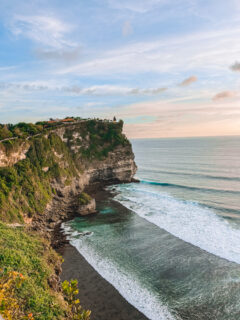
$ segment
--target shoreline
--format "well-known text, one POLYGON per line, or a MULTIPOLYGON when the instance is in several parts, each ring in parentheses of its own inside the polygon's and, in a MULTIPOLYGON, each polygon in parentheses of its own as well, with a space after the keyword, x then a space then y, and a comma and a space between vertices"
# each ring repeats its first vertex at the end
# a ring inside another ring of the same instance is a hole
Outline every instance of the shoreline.
POLYGON ((63 257, 64 261, 62 265, 61 281, 75 279, 77 279, 79 284, 79 297, 82 308, 91 310, 91 320, 148 320, 148 318, 139 311, 126 300, 122 296, 118 291, 93 268, 77 250, 77 249, 68 243, 63 246, 63 257))
MULTIPOLYGON (((148 318, 132 305, 118 292, 116 288, 101 276, 85 259, 78 251, 75 247, 71 245, 62 231, 59 225, 55 233, 58 239, 57 241, 58 245, 56 249, 62 256, 64 260, 60 277, 62 281, 66 280, 77 279, 79 284, 79 299, 84 309, 88 309, 92 311, 91 320, 148 320, 148 318)), ((95 197, 97 203, 105 197, 106 198, 111 197, 111 193, 102 189, 94 190, 89 189, 86 191, 95 197)))

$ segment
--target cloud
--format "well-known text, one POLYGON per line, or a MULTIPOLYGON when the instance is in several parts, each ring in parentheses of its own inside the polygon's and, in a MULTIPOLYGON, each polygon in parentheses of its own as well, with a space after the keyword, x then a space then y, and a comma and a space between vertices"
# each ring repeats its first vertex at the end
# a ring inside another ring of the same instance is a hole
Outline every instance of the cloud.
POLYGON ((80 58, 82 51, 81 47, 77 46, 79 47, 74 48, 62 49, 55 50, 51 50, 43 49, 39 48, 34 51, 35 56, 39 59, 41 60, 58 61, 70 62, 75 62, 80 58))
POLYGON ((122 1, 116 0, 108 0, 109 5, 113 8, 121 10, 126 10, 131 11, 135 13, 145 13, 151 10, 158 5, 166 4, 167 0, 121 0, 122 1))
POLYGON ((11 70, 16 68, 16 66, 3 66, 5 67, 0 67, 0 73, 2 71, 6 71, 11 70))
POLYGON ((118 86, 108 85, 99 85, 87 87, 73 86, 63 86, 57 85, 53 83, 47 82, 41 82, 35 81, 37 82, 24 82, 14 83, 0 82, 0 90, 6 90, 10 89, 24 91, 53 91, 74 94, 78 95, 101 96, 119 96, 126 95, 124 96, 132 95, 141 96, 150 95, 148 96, 158 95, 167 90, 167 88, 135 88, 118 86))
POLYGON ((10 29, 13 34, 17 36, 21 36, 30 39, 35 42, 44 46, 52 48, 61 48, 65 46, 74 46, 76 45, 64 37, 73 29, 71 25, 67 24, 60 20, 54 17, 48 16, 30 15, 32 16, 15 15, 10 25, 10 29))
POLYGON ((128 21, 127 21, 123 24, 122 31, 123 36, 127 36, 133 33, 133 29, 130 22, 128 21))
POLYGON ((188 86, 197 81, 199 79, 195 76, 192 76, 182 81, 182 82, 178 85, 183 87, 188 86))
POLYGON ((113 96, 130 95, 136 95, 140 96, 149 95, 157 95, 167 90, 167 88, 133 88, 117 86, 107 85, 97 85, 99 86, 95 86, 84 88, 78 86, 66 87, 62 87, 61 90, 62 91, 73 93, 79 95, 103 96, 111 95, 113 96))
POLYGON ((240 116, 239 103, 235 100, 230 100, 228 104, 219 102, 218 104, 206 103, 197 103, 191 104, 180 101, 179 103, 173 102, 169 102, 165 100, 155 100, 131 104, 116 111, 114 109, 114 113, 117 117, 127 121, 124 127, 125 131, 130 138, 142 138, 151 137, 155 138, 159 137, 196 136, 212 135, 214 136, 224 134, 239 134, 240 116), (129 122, 129 119, 133 117, 145 117, 147 112, 148 117, 153 117, 158 120, 150 122, 140 123, 136 121, 129 122))
POLYGON ((29 92, 40 91, 55 90, 56 87, 47 82, 41 82, 35 81, 37 82, 22 82, 16 83, 0 82, 0 90, 3 91, 7 91, 9 90, 14 91, 27 91, 29 92))
POLYGON ((162 37, 153 41, 147 41, 137 42, 116 48, 108 50, 99 51, 97 56, 86 59, 82 62, 70 67, 64 68, 56 72, 60 74, 74 74, 84 76, 95 75, 124 74, 157 73, 164 74, 162 73, 174 74, 184 72, 192 73, 199 72, 204 73, 208 72, 210 77, 215 74, 224 74, 226 70, 226 63, 231 63, 236 55, 236 52, 240 52, 240 42, 238 41, 240 28, 236 29, 225 29, 217 31, 193 33, 176 37, 162 37))
POLYGON ((240 72, 240 63, 236 61, 231 67, 230 65, 230 69, 235 72, 240 72))
POLYGON ((213 97, 213 101, 215 101, 227 99, 232 98, 236 96, 236 92, 230 91, 223 91, 217 94, 213 97))

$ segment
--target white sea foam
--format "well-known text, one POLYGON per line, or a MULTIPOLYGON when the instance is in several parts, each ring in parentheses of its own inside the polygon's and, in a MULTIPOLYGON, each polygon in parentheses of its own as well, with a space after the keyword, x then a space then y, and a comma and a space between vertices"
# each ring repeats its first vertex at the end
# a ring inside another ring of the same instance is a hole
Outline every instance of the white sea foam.
POLYGON ((133 211, 143 218, 165 230, 173 235, 210 253, 233 262, 240 264, 240 230, 235 228, 227 221, 215 214, 213 210, 201 206, 195 202, 179 200, 166 193, 161 193, 148 186, 141 184, 121 185, 113 187, 120 193, 115 196, 115 199, 125 206, 133 211))
POLYGON ((86 241, 83 238, 77 239, 71 235, 76 233, 66 222, 62 226, 70 242, 84 257, 93 268, 105 279, 115 287, 118 291, 128 302, 134 306, 148 318, 151 320, 176 320, 177 318, 173 316, 170 312, 167 307, 160 302, 159 297, 157 297, 146 288, 141 285, 137 279, 134 279, 134 276, 127 273, 116 264, 112 261, 106 258, 101 257, 97 251, 86 241))

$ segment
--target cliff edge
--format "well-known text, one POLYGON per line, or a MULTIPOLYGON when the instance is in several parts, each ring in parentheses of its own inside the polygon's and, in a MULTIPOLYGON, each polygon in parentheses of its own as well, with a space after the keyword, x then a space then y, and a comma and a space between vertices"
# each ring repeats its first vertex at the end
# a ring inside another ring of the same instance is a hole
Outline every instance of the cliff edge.
POLYGON ((22 320, 27 319, 50 320, 81 319, 90 320, 90 311, 82 309, 79 301, 75 299, 73 311, 71 290, 77 293, 77 282, 64 283, 62 288, 60 280, 62 258, 53 249, 65 241, 63 236, 57 231, 62 221, 71 218, 77 214, 84 215, 96 212, 94 194, 89 191, 108 184, 128 182, 132 181, 136 169, 131 144, 122 132, 123 121, 115 122, 96 120, 84 120, 53 126, 47 126, 43 123, 34 125, 22 123, 15 126, 0 126, 0 202, 0 312, 5 319, 22 320))
POLYGON ((0 142, 0 198, 1 220, 6 222, 37 223, 39 228, 39 222, 56 222, 67 217, 67 213, 76 207, 76 198, 87 186, 97 183, 106 184, 131 182, 137 169, 134 159, 131 144, 122 132, 123 122, 118 122, 95 120, 84 120, 44 130, 36 135, 25 138, 18 138, 0 142))

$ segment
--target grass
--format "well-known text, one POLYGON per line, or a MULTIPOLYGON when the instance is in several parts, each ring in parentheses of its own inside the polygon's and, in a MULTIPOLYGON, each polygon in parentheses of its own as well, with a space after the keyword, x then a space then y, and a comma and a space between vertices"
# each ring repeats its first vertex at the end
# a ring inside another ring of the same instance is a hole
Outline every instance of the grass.
MULTIPOLYGON (((61 296, 51 290, 48 281, 51 275, 55 274, 56 265, 60 263, 60 257, 52 250, 47 242, 36 235, 32 233, 28 233, 21 228, 12 228, 0 223, 0 270, 3 270, 0 274, 0 283, 2 278, 14 271, 20 274, 24 280, 20 286, 15 286, 15 290, 12 294, 19 307, 18 320, 26 319, 27 315, 32 314, 35 320, 64 319, 66 308, 65 304, 62 300, 61 296)), ((4 309, 0 309, 3 315, 4 313, 4 309)), ((7 309, 11 309, 10 305, 7 309)))
POLYGON ((92 199, 91 196, 84 192, 83 191, 80 195, 78 200, 80 205, 85 205, 89 204, 92 199))
MULTIPOLYGON (((71 289, 75 292, 76 282, 65 283, 65 302, 62 295, 52 290, 50 286, 50 279, 56 275, 55 271, 60 262, 60 257, 50 247, 49 243, 36 234, 21 228, 11 228, 3 222, 24 222, 24 218, 43 214, 47 204, 56 192, 52 187, 52 181, 65 181, 66 186, 71 184, 73 177, 82 174, 85 167, 94 160, 103 161, 117 146, 129 146, 129 142, 122 133, 122 121, 117 123, 89 120, 72 127, 66 127, 64 138, 68 138, 65 144, 56 133, 48 131, 47 137, 43 136, 46 132, 41 124, 35 125, 21 123, 15 126, 11 125, 5 126, 0 124, 0 137, 15 136, 19 138, 0 143, 0 149, 9 156, 23 144, 25 136, 39 135, 28 139, 29 149, 25 158, 12 166, 0 168, 0 312, 8 320, 51 320, 74 319, 89 320, 90 312, 82 309, 78 301, 70 299, 66 294, 71 289), (74 302, 70 307, 69 311, 69 300, 74 302), (78 137, 74 139, 74 133, 78 133, 78 137), (74 145, 78 147, 73 150, 74 145), (42 170, 47 167, 47 171, 42 170)), ((86 205, 92 200, 87 193, 82 193, 79 198, 79 204, 86 205)))

